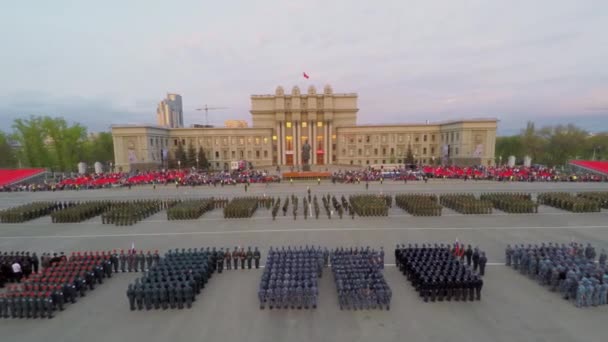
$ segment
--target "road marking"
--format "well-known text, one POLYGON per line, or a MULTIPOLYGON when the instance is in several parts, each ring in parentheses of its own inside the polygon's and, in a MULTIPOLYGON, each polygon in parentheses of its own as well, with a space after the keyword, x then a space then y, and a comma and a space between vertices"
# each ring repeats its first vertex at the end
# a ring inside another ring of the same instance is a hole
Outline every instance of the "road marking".
POLYGON ((606 229, 608 226, 603 225, 599 226, 547 226, 525 227, 394 227, 360 228, 347 227, 339 228, 319 228, 273 229, 231 230, 213 231, 183 232, 140 233, 126 233, 106 234, 84 235, 48 235, 26 236, 0 236, 0 239, 36 239, 59 238, 97 238, 122 237, 170 236, 219 235, 247 234, 270 233, 289 233, 332 232, 365 231, 409 231, 438 230, 442 231, 451 230, 459 231, 496 230, 534 230, 538 229, 561 230, 602 229, 606 229))

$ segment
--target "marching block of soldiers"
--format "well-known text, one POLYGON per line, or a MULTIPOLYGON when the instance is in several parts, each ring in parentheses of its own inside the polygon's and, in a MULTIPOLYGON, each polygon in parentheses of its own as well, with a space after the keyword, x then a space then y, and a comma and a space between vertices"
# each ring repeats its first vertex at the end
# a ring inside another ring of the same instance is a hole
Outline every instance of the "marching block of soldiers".
POLYGON ((258 208, 259 199, 255 197, 238 197, 231 200, 224 208, 224 218, 247 218, 252 216, 258 208))
POLYGON ((65 209, 53 211, 50 215, 53 223, 72 223, 84 221, 96 216, 100 215, 110 208, 111 202, 109 201, 90 201, 76 204, 65 209))
POLYGON ((480 199, 492 202, 494 208, 501 210, 508 213, 538 213, 538 203, 534 202, 530 194, 524 193, 489 193, 480 195, 480 199))
POLYGON ((418 194, 401 194, 395 196, 395 202, 398 207, 414 216, 441 216, 442 208, 436 195, 418 194))
POLYGON ((381 271, 384 267, 384 254, 383 250, 377 251, 368 247, 364 249, 354 248, 347 249, 341 248, 336 248, 330 253, 331 268, 334 276, 340 309, 357 310, 383 309, 390 310, 390 304, 392 296, 392 292, 385 279, 381 271))
POLYGON ((2 210, 0 210, 0 223, 21 223, 42 217, 50 214, 55 211, 65 209, 73 205, 73 202, 33 202, 30 203, 2 210))
POLYGON ((481 292, 483 285, 482 276, 474 271, 471 267, 466 265, 464 258, 467 250, 458 242, 453 245, 447 244, 423 244, 419 247, 418 244, 398 245, 395 249, 395 258, 397 267, 403 273, 425 302, 445 301, 468 301, 481 300, 481 292))
POLYGON ((219 251, 206 249, 188 248, 187 250, 183 249, 170 250, 147 270, 141 278, 137 278, 133 284, 129 284, 126 293, 130 310, 159 310, 191 308, 198 294, 202 291, 217 268, 223 248, 219 251))
POLYGON ((136 201, 122 202, 115 202, 111 203, 110 208, 101 215, 102 220, 102 224, 114 224, 117 226, 130 226, 160 211, 160 210, 169 208, 175 205, 176 201, 172 201, 168 202, 159 200, 134 200, 136 201))
POLYGON ((0 316, 4 318, 53 318, 56 311, 64 311, 66 304, 75 304, 78 298, 84 297, 87 291, 93 290, 98 284, 102 284, 105 278, 111 278, 113 270, 113 252, 82 252, 73 253, 69 260, 62 252, 60 256, 49 257, 46 252, 42 269, 23 278, 20 284, 11 285, 0 301, 0 316))
POLYGON ((577 197, 580 197, 596 201, 598 202, 600 207, 606 209, 608 209, 608 192, 584 192, 578 194, 577 197))
POLYGON ((351 216, 354 218, 355 213, 360 216, 388 216, 388 210, 392 202, 392 196, 388 195, 350 195, 349 198, 349 205, 351 212, 351 216))
POLYGON ((569 193, 560 193, 557 192, 553 193, 542 193, 538 195, 538 203, 554 207, 560 209, 578 213, 583 212, 601 212, 601 201, 594 197, 577 197, 569 193))
POLYGON ((512 267, 553 292, 559 292, 562 298, 571 302, 578 308, 606 305, 608 297, 608 269, 606 265, 607 254, 605 249, 600 250, 598 262, 596 262, 597 252, 591 244, 584 245, 573 241, 568 244, 562 243, 544 242, 540 244, 531 244, 507 245, 505 252, 505 264, 512 267))
POLYGON ((309 246, 294 248, 289 246, 275 249, 270 247, 258 290, 258 297, 260 304, 260 309, 265 309, 267 304, 270 309, 316 309, 318 296, 318 278, 322 276, 323 268, 323 252, 320 247, 309 246))
POLYGON ((478 199, 472 194, 445 194, 440 196, 440 204, 444 206, 462 214, 491 214, 493 206, 492 202, 485 200, 478 199))
POLYGON ((205 213, 214 209, 215 205, 215 201, 212 197, 211 199, 207 199, 187 200, 181 201, 167 209, 167 220, 190 220, 197 219, 205 213))

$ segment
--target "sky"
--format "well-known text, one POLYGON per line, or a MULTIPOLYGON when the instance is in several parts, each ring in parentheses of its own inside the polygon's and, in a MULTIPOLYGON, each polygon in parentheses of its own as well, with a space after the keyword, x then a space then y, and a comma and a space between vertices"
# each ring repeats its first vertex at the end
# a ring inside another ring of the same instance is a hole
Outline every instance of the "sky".
POLYGON ((608 0, 543 0, 375 1, 337 0, 273 1, 141 0, 92 2, 79 0, 32 0, 6 2, 0 15, 0 130, 10 130, 13 119, 39 115, 63 116, 66 120, 87 125, 90 131, 108 130, 112 124, 155 124, 157 103, 170 91, 183 95, 185 125, 204 122, 204 115, 194 109, 205 105, 229 108, 209 113, 211 124, 222 125, 225 119, 250 119, 250 94, 271 94, 279 84, 289 93, 294 84, 305 90, 310 84, 320 89, 330 83, 335 92, 359 93, 358 124, 440 121, 463 118, 492 117, 499 118, 499 135, 517 134, 529 119, 542 125, 571 122, 593 132, 608 130, 608 0), (302 71, 311 77, 307 80, 302 77, 302 71))

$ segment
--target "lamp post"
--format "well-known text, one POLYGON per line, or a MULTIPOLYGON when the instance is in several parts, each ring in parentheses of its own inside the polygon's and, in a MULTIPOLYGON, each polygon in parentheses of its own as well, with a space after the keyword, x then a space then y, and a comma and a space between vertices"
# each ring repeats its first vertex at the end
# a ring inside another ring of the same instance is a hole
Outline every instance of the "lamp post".
POLYGON ((177 162, 178 166, 178 170, 181 170, 181 160, 178 160, 177 162))
POLYGON ((196 159, 197 171, 199 170, 199 158, 197 157, 196 159))
POLYGON ((499 166, 502 166, 502 155, 500 155, 499 158, 499 166))
POLYGON ((435 156, 433 156, 431 157, 432 163, 433 167, 435 164, 435 156))
POLYGON ((109 169, 110 173, 113 173, 113 164, 111 161, 109 164, 109 169))

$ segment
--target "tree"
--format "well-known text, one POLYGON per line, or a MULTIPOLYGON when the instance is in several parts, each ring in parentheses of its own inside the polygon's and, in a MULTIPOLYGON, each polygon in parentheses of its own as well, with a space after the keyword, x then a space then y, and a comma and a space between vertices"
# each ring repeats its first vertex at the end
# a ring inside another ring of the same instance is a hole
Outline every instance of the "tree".
POLYGON ((197 157, 197 153, 196 150, 193 145, 191 141, 188 146, 186 157, 186 165, 189 167, 197 167, 197 163, 196 161, 197 157))
POLYGON ((522 152, 526 155, 531 157, 533 161, 538 161, 542 155, 543 151, 546 146, 546 140, 542 136, 539 131, 535 130, 535 125, 532 121, 528 121, 525 129, 520 133, 523 150, 522 152))
POLYGON ((84 151, 85 157, 83 160, 88 163, 91 164, 98 162, 106 163, 114 160, 114 154, 113 139, 111 133, 107 132, 101 132, 95 136, 91 137, 87 139, 84 145, 84 151))
POLYGON ((208 159, 207 161, 206 155, 204 151, 200 146, 198 152, 197 156, 199 161, 199 167, 202 169, 207 169, 209 166, 208 159))
POLYGON ((411 146, 409 143, 408 146, 405 159, 405 164, 415 164, 415 162, 411 147, 411 146))
POLYGON ((5 168, 13 168, 18 166, 16 155, 14 150, 10 143, 8 135, 4 132, 0 132, 0 167, 5 168))
POLYGON ((502 157, 502 161, 506 162, 509 156, 514 156, 520 160, 522 160, 524 156, 524 149, 522 143, 522 137, 519 135, 513 135, 515 136, 497 137, 496 142, 495 154, 496 158, 502 157))
POLYGON ((179 143, 175 152, 175 160, 178 165, 185 166, 186 158, 186 153, 184 150, 183 144, 179 143))
POLYGON ((15 119, 13 126, 14 130, 13 139, 18 142, 21 147, 18 152, 19 158, 23 163, 23 166, 32 167, 51 167, 54 163, 48 150, 45 146, 46 135, 42 126, 42 118, 33 116, 28 119, 15 119))

